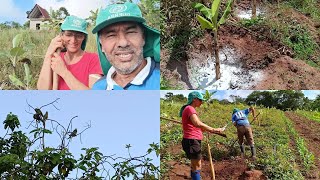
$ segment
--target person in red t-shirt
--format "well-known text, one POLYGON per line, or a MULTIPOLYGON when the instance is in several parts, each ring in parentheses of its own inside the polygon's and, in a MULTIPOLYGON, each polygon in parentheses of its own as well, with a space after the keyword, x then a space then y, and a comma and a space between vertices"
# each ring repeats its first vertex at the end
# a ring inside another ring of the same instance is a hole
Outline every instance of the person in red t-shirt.
POLYGON ((194 91, 188 94, 188 103, 181 108, 180 113, 180 117, 182 117, 183 138, 182 142, 182 146, 187 156, 187 158, 191 160, 191 174, 192 180, 200 180, 201 160, 201 141, 203 137, 202 131, 207 131, 213 133, 220 133, 224 131, 224 128, 213 128, 201 122, 195 109, 196 107, 200 107, 203 101, 203 96, 200 92, 194 91))
POLYGON ((87 26, 87 22, 83 19, 79 18, 75 16, 67 16, 64 21, 61 25, 61 34, 55 37, 51 42, 47 50, 37 84, 37 88, 43 90, 49 90, 53 89, 53 72, 59 75, 58 86, 58 90, 82 90, 91 89, 92 85, 103 75, 102 70, 98 56, 96 53, 89 53, 84 51, 86 45, 88 34, 86 30, 87 26), (67 51, 59 54, 55 51, 60 48, 61 49, 66 48, 67 51))

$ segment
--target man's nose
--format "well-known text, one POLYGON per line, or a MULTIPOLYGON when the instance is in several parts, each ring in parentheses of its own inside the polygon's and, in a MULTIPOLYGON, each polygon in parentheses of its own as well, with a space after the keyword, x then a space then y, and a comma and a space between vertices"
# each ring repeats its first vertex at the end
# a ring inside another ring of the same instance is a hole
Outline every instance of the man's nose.
POLYGON ((118 36, 118 47, 127 47, 130 43, 128 39, 128 37, 125 33, 121 32, 120 32, 118 36))

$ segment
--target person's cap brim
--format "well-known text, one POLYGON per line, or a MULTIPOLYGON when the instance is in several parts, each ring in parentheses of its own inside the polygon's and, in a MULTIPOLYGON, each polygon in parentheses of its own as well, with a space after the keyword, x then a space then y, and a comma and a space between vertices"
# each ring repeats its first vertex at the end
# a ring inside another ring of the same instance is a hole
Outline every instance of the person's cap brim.
POLYGON ((100 23, 93 28, 92 33, 94 34, 98 32, 104 28, 112 24, 120 22, 132 21, 134 22, 143 23, 146 21, 143 18, 139 17, 126 16, 122 16, 122 17, 115 18, 107 20, 104 21, 100 23))

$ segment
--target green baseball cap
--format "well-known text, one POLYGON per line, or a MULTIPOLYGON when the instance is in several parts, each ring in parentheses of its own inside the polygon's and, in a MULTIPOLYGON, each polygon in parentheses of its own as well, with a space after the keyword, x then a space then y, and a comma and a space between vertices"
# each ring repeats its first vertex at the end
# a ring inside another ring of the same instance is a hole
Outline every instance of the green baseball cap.
POLYGON ((61 30, 63 31, 67 30, 80 32, 85 34, 85 38, 82 43, 81 45, 81 49, 84 50, 86 46, 88 32, 86 31, 87 25, 88 24, 85 20, 75 16, 67 16, 64 21, 61 25, 61 30))
MULTIPOLYGON (((113 4, 108 6, 104 9, 101 9, 98 14, 96 21, 96 25, 91 32, 94 34, 98 32, 107 26, 118 22, 133 21, 139 23, 141 23, 145 30, 144 32, 145 36, 145 44, 143 48, 143 57, 153 57, 156 62, 160 62, 160 35, 159 31, 148 26, 145 22, 146 22, 142 15, 141 11, 137 4, 127 2, 123 4, 113 4)), ((110 63, 101 49, 101 45, 99 40, 99 36, 97 34, 97 39, 98 51, 100 62, 103 71, 106 75, 111 65, 110 63)))
POLYGON ((189 93, 188 97, 188 101, 187 103, 189 106, 192 102, 194 98, 195 99, 196 98, 202 100, 200 101, 204 101, 203 95, 199 92, 198 91, 194 91, 190 93, 189 93))

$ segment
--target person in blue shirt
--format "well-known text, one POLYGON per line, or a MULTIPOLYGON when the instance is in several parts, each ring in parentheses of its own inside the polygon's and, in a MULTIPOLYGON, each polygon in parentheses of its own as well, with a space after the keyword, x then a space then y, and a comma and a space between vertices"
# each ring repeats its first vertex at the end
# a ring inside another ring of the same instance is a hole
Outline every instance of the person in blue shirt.
POLYGON ((152 28, 147 25, 137 4, 128 2, 121 4, 112 4, 101 10, 98 14, 96 21, 96 26, 93 28, 92 33, 97 35, 97 46, 100 62, 104 74, 104 76, 94 84, 92 89, 99 90, 160 90, 160 35, 159 31, 152 28))
POLYGON ((238 140, 239 146, 240 144, 241 155, 244 159, 245 155, 245 148, 243 143, 244 137, 245 135, 246 140, 250 146, 251 150, 251 156, 254 160, 256 157, 256 151, 255 149, 253 135, 251 126, 248 119, 249 113, 251 112, 255 121, 255 109, 252 107, 242 110, 240 110, 236 108, 233 109, 232 116, 232 121, 234 125, 237 129, 238 140))

